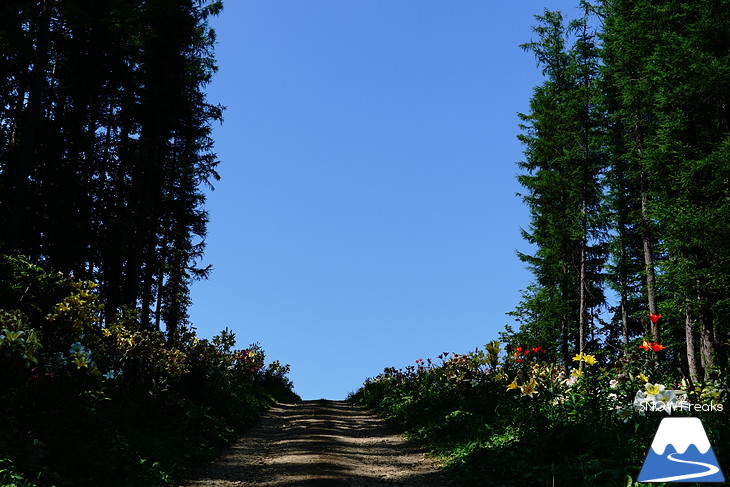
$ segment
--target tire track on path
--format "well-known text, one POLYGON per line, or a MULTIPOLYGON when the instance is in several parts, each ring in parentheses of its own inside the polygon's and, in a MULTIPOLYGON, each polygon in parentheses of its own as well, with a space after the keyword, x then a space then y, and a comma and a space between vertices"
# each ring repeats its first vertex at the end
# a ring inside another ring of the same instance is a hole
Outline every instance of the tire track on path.
POLYGON ((453 485, 435 467, 430 459, 388 428, 380 418, 362 408, 343 401, 316 400, 275 406, 262 418, 260 422, 218 459, 198 472, 192 480, 180 487, 345 487, 390 487, 394 486, 415 487, 449 487, 453 485))

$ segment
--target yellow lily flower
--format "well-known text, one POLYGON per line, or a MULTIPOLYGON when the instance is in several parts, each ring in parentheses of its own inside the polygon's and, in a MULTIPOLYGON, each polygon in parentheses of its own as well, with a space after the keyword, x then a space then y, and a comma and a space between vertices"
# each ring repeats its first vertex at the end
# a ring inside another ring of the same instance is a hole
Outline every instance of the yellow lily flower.
POLYGON ((660 393, 665 390, 665 386, 660 384, 655 384, 647 383, 645 386, 648 395, 655 395, 660 393))
POLYGON ((515 376, 515 379, 507 386, 507 390, 512 390, 517 389, 520 387, 517 383, 517 379, 515 376))
POLYGON ((521 387, 522 395, 528 395, 532 397, 536 392, 536 386, 537 384, 533 377, 531 381, 525 384, 521 387))
POLYGON ((575 361, 583 361, 589 365, 593 365, 598 362, 594 355, 579 353, 574 356, 572 360, 575 361))

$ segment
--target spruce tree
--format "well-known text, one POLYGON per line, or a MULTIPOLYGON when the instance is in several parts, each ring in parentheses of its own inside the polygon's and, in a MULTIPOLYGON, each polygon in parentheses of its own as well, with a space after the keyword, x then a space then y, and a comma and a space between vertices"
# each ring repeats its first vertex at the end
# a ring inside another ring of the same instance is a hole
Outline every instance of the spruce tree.
POLYGON ((540 38, 523 46, 534 53, 546 79, 544 83, 535 89, 530 105, 531 114, 521 115, 523 133, 519 138, 525 145, 526 160, 518 165, 525 172, 517 178, 527 191, 523 198, 531 212, 531 226, 522 235, 537 248, 533 255, 519 254, 535 275, 535 284, 522 305, 522 312, 539 304, 540 321, 523 324, 523 328, 533 329, 534 333, 541 334, 536 328, 560 329, 560 340, 554 345, 567 369, 572 351, 584 352, 590 332, 593 311, 604 302, 601 284, 601 269, 606 258, 600 240, 603 224, 599 209, 601 194, 600 179, 603 163, 601 151, 601 110, 596 98, 597 53, 587 16, 567 25, 559 12, 547 11, 537 18, 539 25, 534 29, 540 38), (572 46, 567 46, 573 36, 577 37, 572 46))
POLYGON ((203 253, 206 221, 204 188, 219 175, 214 171, 218 162, 212 150, 211 124, 221 120, 221 108, 206 101, 204 89, 215 70, 213 51, 215 37, 206 20, 221 11, 221 1, 176 0, 113 2, 26 0, 12 0, 0 6, 0 75, 0 195, 0 249, 7 253, 19 252, 67 274, 98 281, 102 285, 107 320, 112 318, 122 306, 140 307, 140 325, 147 328, 157 327, 167 319, 170 330, 185 324, 189 285, 193 278, 206 276, 209 269, 196 267, 203 253))

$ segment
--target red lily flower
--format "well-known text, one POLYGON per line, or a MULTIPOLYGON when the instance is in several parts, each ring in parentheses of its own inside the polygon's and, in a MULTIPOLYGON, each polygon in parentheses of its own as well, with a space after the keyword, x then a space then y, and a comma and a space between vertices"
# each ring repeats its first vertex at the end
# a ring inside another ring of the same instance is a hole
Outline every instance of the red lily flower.
POLYGON ((649 317, 650 321, 654 324, 658 323, 657 322, 662 316, 663 315, 659 314, 654 315, 648 314, 647 316, 649 317))
POLYGON ((645 340, 644 340, 642 344, 638 348, 642 350, 652 350, 655 352, 657 352, 666 348, 666 347, 662 345, 657 342, 649 342, 645 340))

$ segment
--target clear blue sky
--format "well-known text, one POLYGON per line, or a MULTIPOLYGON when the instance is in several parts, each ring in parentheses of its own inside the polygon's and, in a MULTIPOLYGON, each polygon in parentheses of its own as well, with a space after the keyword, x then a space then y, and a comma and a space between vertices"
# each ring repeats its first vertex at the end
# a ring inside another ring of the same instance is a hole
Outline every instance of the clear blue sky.
POLYGON ((531 27, 545 7, 575 15, 577 0, 463 1, 395 0, 228 0, 220 17, 212 21, 220 41, 215 53, 220 69, 208 90, 210 100, 226 105, 225 121, 214 133, 222 178, 208 198, 210 216, 205 263, 215 266, 211 279, 193 284, 191 318, 200 336, 210 338, 226 326, 236 332, 239 348, 258 340, 269 358, 291 364, 295 390, 304 398, 341 398, 387 366, 401 367, 446 351, 464 353, 498 337, 531 277, 514 252, 529 249, 520 236, 520 227, 527 227, 528 213, 518 196, 516 161, 522 159, 517 112, 526 112, 533 87, 542 79, 533 57, 517 46, 534 38, 531 27))

